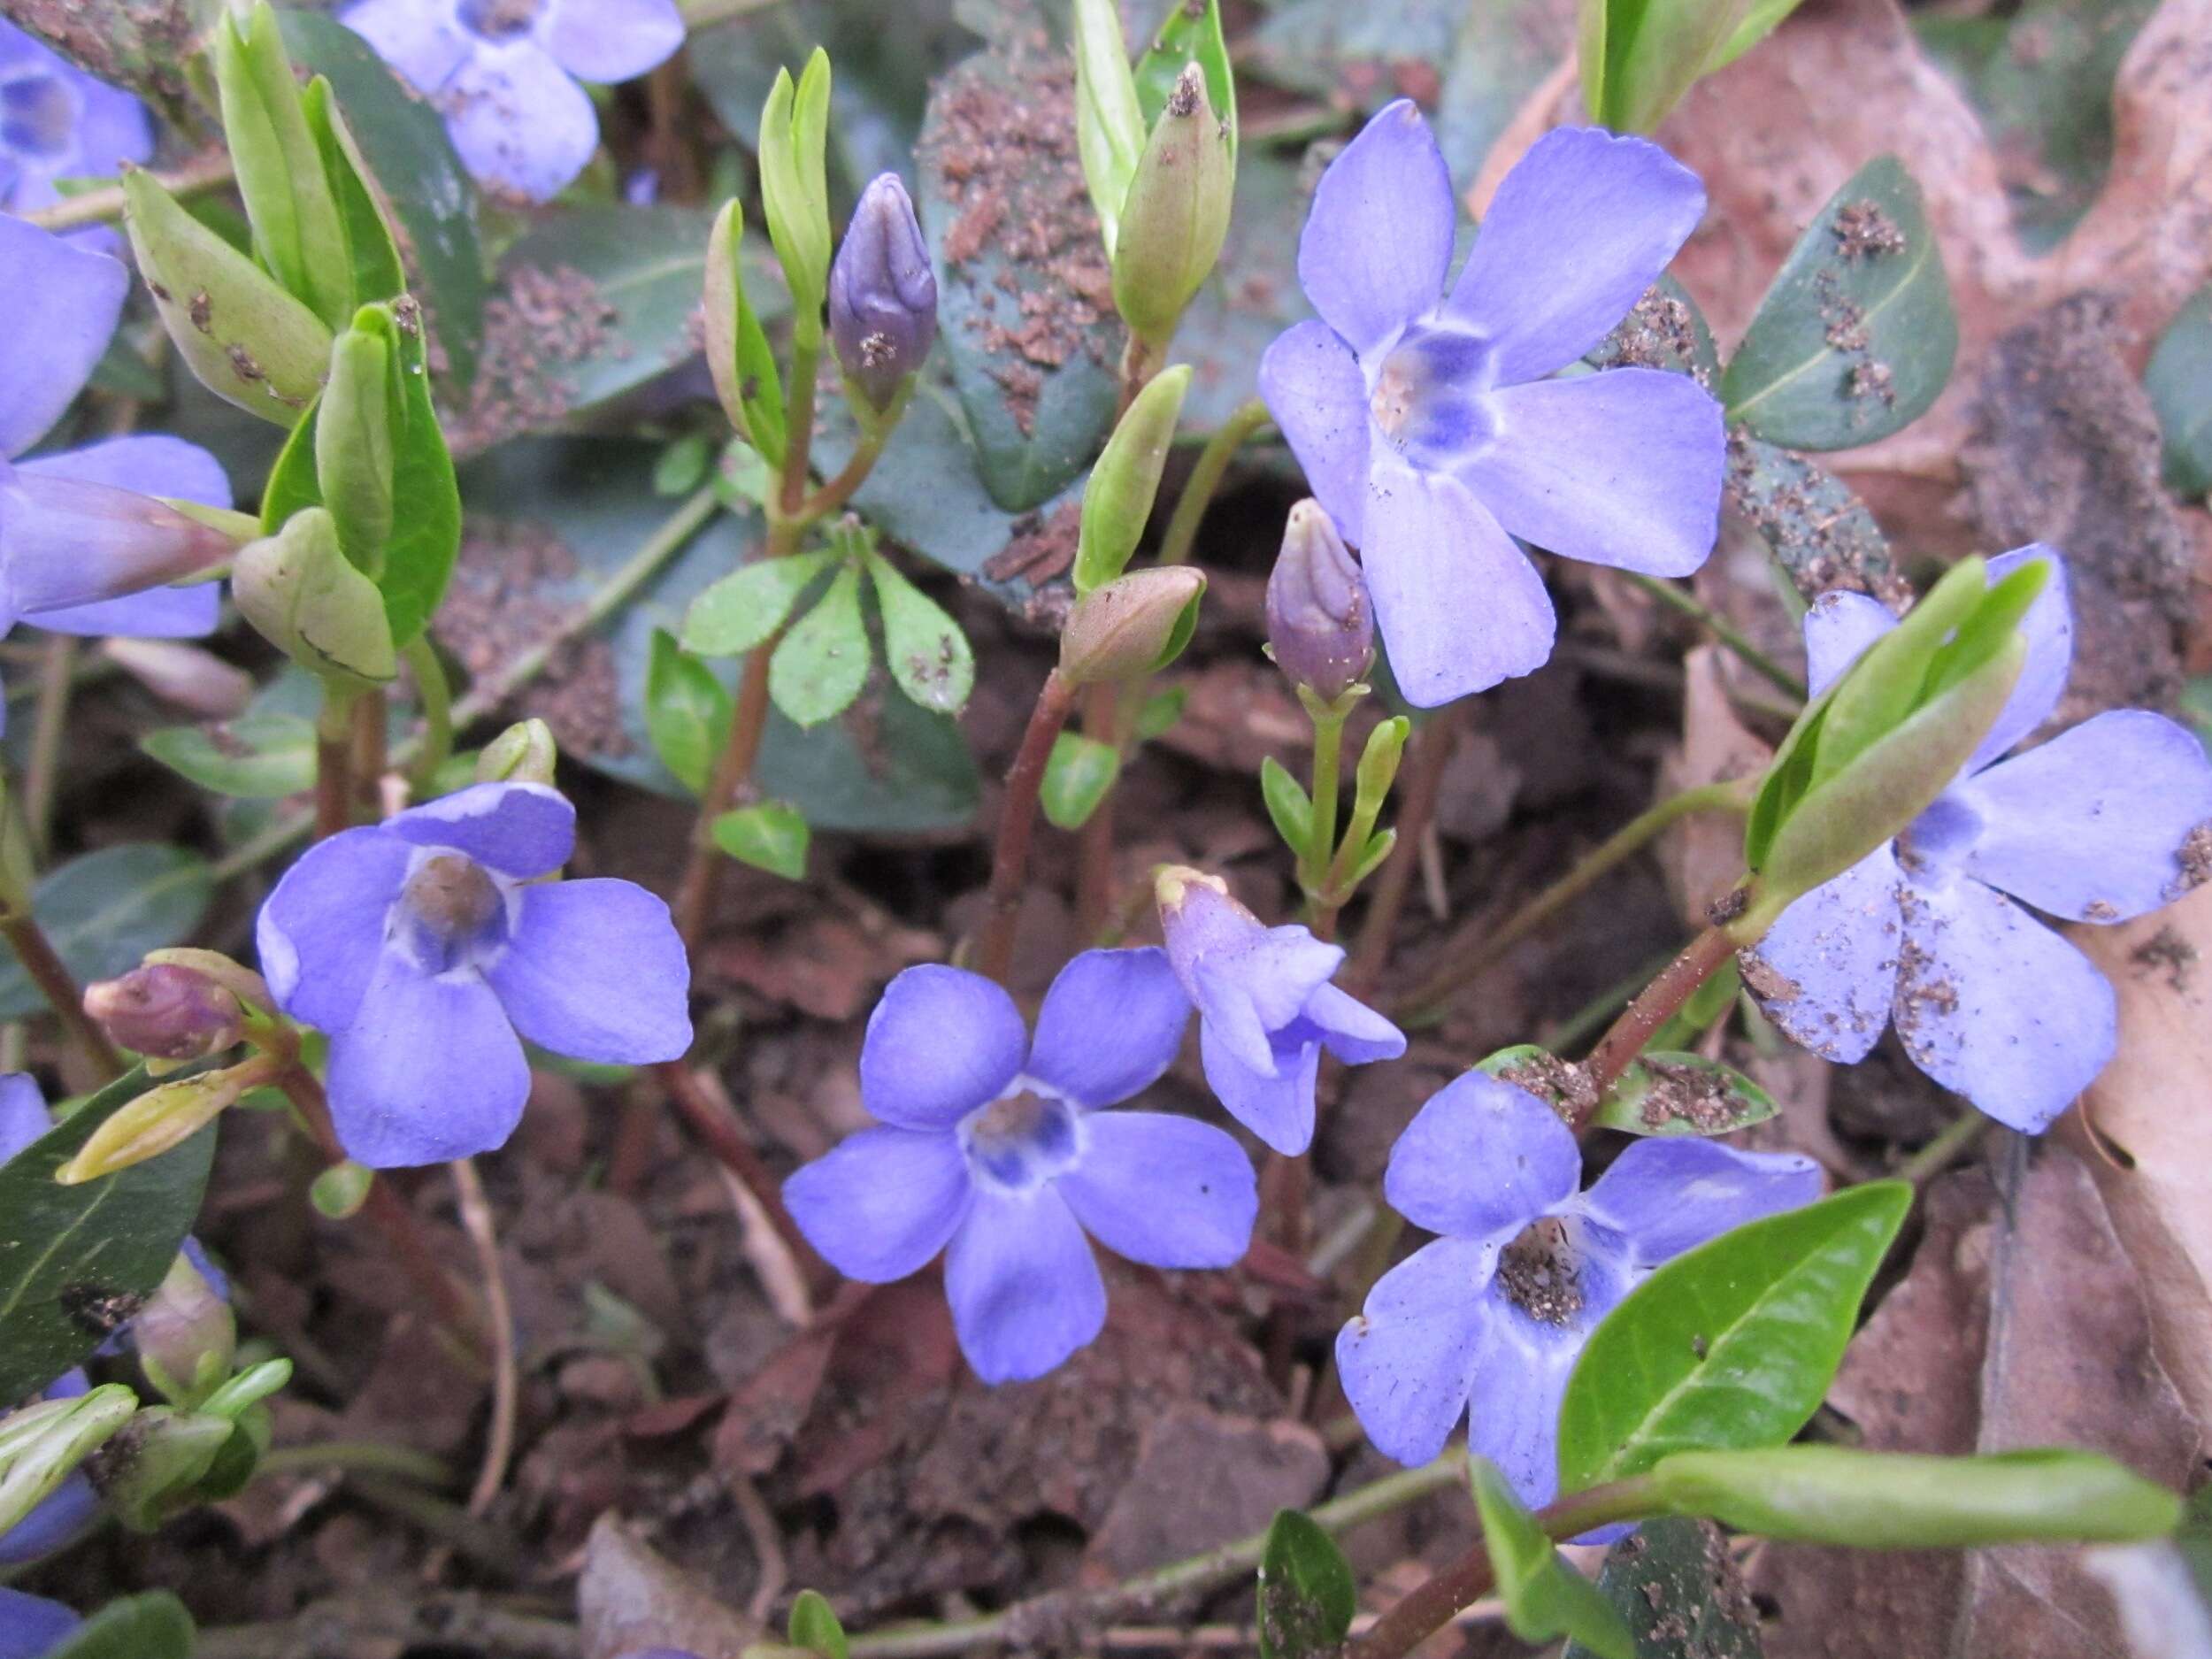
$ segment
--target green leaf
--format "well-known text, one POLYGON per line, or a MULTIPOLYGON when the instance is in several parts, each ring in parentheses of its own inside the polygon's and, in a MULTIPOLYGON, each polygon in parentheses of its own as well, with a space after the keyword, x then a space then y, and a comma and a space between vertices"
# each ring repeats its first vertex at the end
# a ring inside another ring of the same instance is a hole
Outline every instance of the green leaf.
POLYGON ((1397 831, 1394 828, 1385 828, 1371 834, 1358 860, 1352 868, 1348 879, 1348 886, 1356 887, 1377 870, 1390 855, 1397 841, 1397 831))
POLYGON ((1907 592, 1888 543, 1872 513, 1847 487, 1807 458, 1740 431, 1731 436, 1725 499, 1757 528, 1803 603, 1838 587, 1885 597, 1907 592))
POLYGON ((1115 784, 1122 764, 1120 753, 1114 746, 1079 733, 1064 732, 1056 736, 1041 787, 1041 803, 1048 821, 1064 831, 1079 830, 1097 809, 1115 784))
POLYGON ((1581 0, 1580 57, 1585 102, 1594 122, 1623 133, 1649 133, 1701 76, 1715 65, 1744 20, 1749 0, 1581 0))
POLYGON ((1734 61, 1770 34, 1796 9, 1802 0, 1753 0, 1747 13, 1705 71, 1711 73, 1734 61))
POLYGON ((1660 1052, 1641 1054, 1602 1099, 1592 1121, 1597 1125, 1639 1135, 1709 1136, 1728 1133, 1775 1117, 1778 1109, 1770 1095, 1732 1068, 1692 1053, 1660 1052))
POLYGON ((1773 442, 1797 449, 1825 450, 1858 447, 1896 432, 1924 412, 1947 380, 1957 345, 1957 325, 1936 238, 1925 217, 1919 188, 1895 157, 1885 155, 1865 165, 1829 200, 1801 237, 1770 288, 1724 375, 1720 395, 1732 421, 1773 442))
POLYGON ((1605 1659, 1635 1659, 1635 1643, 1618 1612, 1589 1581, 1565 1563, 1556 1548, 1515 1496, 1501 1473, 1486 1458, 1470 1458, 1472 1487, 1482 1524, 1482 1536, 1510 1629, 1525 1641, 1540 1645, 1563 1635, 1571 1636, 1605 1659))
POLYGON ((1140 708, 1133 728, 1138 741, 1148 741, 1163 735, 1179 721, 1188 697, 1188 687, 1178 686, 1163 688, 1151 694, 1140 708))
MULTIPOLYGON (((1764 1659, 1758 1617, 1724 1540, 1716 1528, 1680 1517, 1657 1517, 1640 1523, 1635 1532, 1612 1548, 1596 1586, 1625 1623, 1634 1640, 1637 1659, 1764 1659)), ((1591 1649, 1570 1641, 1562 1659, 1591 1659, 1591 1649)))
POLYGON ((652 479, 655 494, 669 499, 688 495, 706 481, 716 459, 713 445, 703 433, 687 433, 664 448, 654 466, 652 479))
POLYGON ((2145 385, 2163 434, 2164 475, 2169 487, 2184 496, 2202 497, 2212 492, 2212 286, 2198 291, 2179 311, 2163 334, 2145 372, 2145 385))
MULTIPOLYGON (((145 952, 177 944, 199 923, 212 896, 213 886, 208 863, 197 853, 187 848, 153 843, 121 843, 78 856, 41 876, 33 890, 33 914, 78 984, 114 977, 137 965, 145 952)), ((0 962, 0 1019, 20 1019, 45 1007, 43 997, 11 954, 0 962)))
POLYGON ((837 555, 826 549, 750 564, 714 582, 695 598, 685 618, 682 637, 685 649, 709 657, 741 655, 769 639, 785 623, 798 598, 837 555))
POLYGON ((910 700, 937 713, 957 714, 965 705, 973 686, 975 667, 972 648, 956 621, 879 553, 871 549, 866 559, 883 625, 887 664, 895 683, 910 700))
POLYGON ((825 164, 831 70, 827 54, 817 47, 795 85, 787 71, 780 73, 761 115, 757 151, 763 202, 771 237, 795 300, 796 325, 803 338, 819 342, 821 308, 832 256, 825 164))
POLYGON ((725 812, 715 818, 710 829, 715 843, 724 851, 741 862, 795 881, 804 877, 810 833, 805 819, 791 807, 780 803, 764 803, 725 812))
POLYGON ((183 1605, 171 1594, 158 1590, 111 1601, 89 1617, 57 1647, 48 1650, 42 1659, 191 1659, 196 1645, 196 1626, 183 1605))
POLYGON ((1263 758, 1259 779, 1266 807, 1278 833, 1293 852, 1303 856, 1311 834, 1311 804, 1309 792, 1284 765, 1271 755, 1263 758))
POLYGON ((140 739, 141 749, 193 782, 223 795, 251 799, 278 799, 311 788, 315 772, 315 732, 312 718, 293 714, 250 709, 234 719, 202 726, 181 726, 156 729, 140 739))
POLYGON ((825 1659, 849 1659, 849 1640, 829 1601, 818 1592, 810 1589, 802 1592, 794 1602, 787 1625, 788 1639, 794 1646, 805 1648, 825 1659))
POLYGON ((1859 1303, 1911 1204, 1911 1188, 1902 1182, 1880 1181, 1850 1188, 1814 1204, 1742 1225, 1661 1267, 1599 1325, 1578 1360, 1562 1406, 1559 1433, 1560 1486, 1568 1493, 1641 1472, 1663 1456, 1682 1450, 1754 1448, 1783 1443, 1801 1428, 1824 1395, 1855 1325, 1859 1303))
POLYGON ((1189 367, 1179 365, 1159 373, 1140 392, 1117 426, 1092 470, 1083 495, 1073 582, 1078 595, 1086 595, 1122 575, 1149 520, 1182 401, 1190 379, 1189 367))
POLYGON ((788 631, 775 649, 770 668, 770 695, 780 710, 803 727, 814 726, 841 713, 859 695, 866 681, 872 651, 860 610, 858 571, 849 564, 838 571, 824 597, 788 631))
POLYGON ((725 204, 710 229, 703 275, 703 334, 711 377, 727 419, 756 452, 781 460, 786 449, 787 419, 782 372, 747 289, 744 270, 743 218, 740 202, 733 196, 725 204))
POLYGON ((1196 6, 1179 3, 1170 6, 1148 49, 1138 60, 1133 75, 1145 131, 1159 119, 1179 73, 1187 63, 1197 62, 1204 77, 1209 103, 1227 128, 1231 164, 1236 161, 1238 134, 1234 80, 1220 15, 1219 0, 1203 0, 1196 6))
POLYGON ((1152 119, 1141 110, 1116 0, 1072 0, 1071 15, 1076 78, 1076 125, 1079 151, 1088 196, 1098 219, 1102 243, 1110 256, 1117 243, 1119 217, 1152 119))
POLYGON ((1256 1611, 1258 1645, 1263 1659, 1302 1659, 1331 1651, 1347 1634, 1356 1609, 1357 1588, 1352 1571, 1333 1538, 1317 1524, 1298 1510, 1284 1509, 1278 1511, 1265 1540, 1257 1578, 1256 1611))
POLYGON ((350 268, 350 290, 357 302, 393 301, 406 291, 408 284, 397 242, 365 179, 366 166, 348 125, 334 104, 334 94, 327 79, 318 75, 311 82, 302 101, 302 109, 316 141, 342 220, 350 268))
POLYGON ((653 634, 648 669, 646 724, 656 751, 668 769, 695 795, 703 795, 717 757, 726 743, 733 710, 732 696, 704 663, 686 654, 668 633, 657 629, 653 634))
POLYGON ((69 1187, 52 1179, 112 1113, 150 1087, 142 1069, 134 1069, 0 1167, 0 1401, 19 1401, 84 1360, 137 1310, 164 1279, 197 1211, 212 1158, 215 1136, 204 1130, 166 1154, 117 1173, 69 1187))

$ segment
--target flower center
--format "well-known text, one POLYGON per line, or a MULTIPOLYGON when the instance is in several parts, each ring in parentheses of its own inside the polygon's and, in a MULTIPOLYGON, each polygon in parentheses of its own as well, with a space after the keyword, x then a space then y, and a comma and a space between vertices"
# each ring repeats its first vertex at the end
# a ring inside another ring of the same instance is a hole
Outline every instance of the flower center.
POLYGON ((505 900, 494 879, 475 862, 458 853, 440 853, 423 861, 403 887, 396 920, 403 941, 425 971, 435 974, 468 963, 483 950, 503 942, 505 933, 505 900))
POLYGON ((1416 465, 1430 471, 1444 471, 1479 452, 1494 434, 1494 421, 1484 398, 1495 376, 1491 349, 1484 339, 1455 327, 1414 324, 1386 354, 1370 385, 1370 410, 1377 433, 1416 465))
POLYGON ((1064 1101, 1041 1093, 1018 1079, 1014 1091, 972 1111, 959 1125, 959 1136, 973 1172, 988 1184, 1008 1193, 1028 1192, 1072 1168, 1079 1156, 1079 1128, 1075 1110, 1064 1101))
POLYGON ((492 42, 504 42, 532 29, 544 6, 544 0, 462 0, 457 14, 464 26, 480 36, 492 42))
POLYGON ((1539 1322, 1557 1326, 1568 1325, 1585 1306, 1578 1263, 1563 1220, 1546 1217, 1534 1222, 1503 1249, 1495 1279, 1507 1299, 1539 1322))
POLYGON ((77 107, 74 94, 58 76, 41 71, 34 71, 0 84, 0 144, 20 158, 50 164, 65 157, 73 147, 77 107))
POLYGON ((1979 839, 1984 826, 1982 817, 1969 802, 1948 794, 1939 797, 1915 819, 1899 838, 1898 851, 1901 861, 1916 878, 1927 881, 1946 880, 1959 869, 1979 839))

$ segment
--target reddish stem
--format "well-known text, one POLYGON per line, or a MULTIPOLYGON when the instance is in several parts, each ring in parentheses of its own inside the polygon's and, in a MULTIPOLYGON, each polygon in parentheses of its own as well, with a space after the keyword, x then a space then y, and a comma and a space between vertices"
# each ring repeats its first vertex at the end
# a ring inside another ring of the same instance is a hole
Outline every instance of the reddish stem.
POLYGON ((1073 705, 1076 689, 1055 669, 1043 685, 1007 780, 983 925, 976 954, 977 971, 1003 984, 1012 960, 1016 929, 1041 783, 1053 744, 1073 705))
POLYGON ((1734 955, 1735 942, 1718 926, 1706 928, 1641 992, 1609 1028, 1584 1064, 1599 1095, 1617 1080, 1665 1022, 1682 1007, 1699 987, 1734 955))
POLYGON ((0 921, 0 929, 25 970, 89 1064, 98 1084, 104 1085, 122 1076, 127 1068, 121 1056, 103 1029, 85 1012, 82 991, 33 914, 27 910, 0 921))
POLYGON ((695 954, 710 920, 721 868, 726 860, 710 838, 713 820, 733 806, 756 763, 769 713, 769 663, 783 633, 780 629, 748 655, 736 700, 730 738, 718 758, 701 804, 693 850, 672 910, 687 954, 695 954))
POLYGON ((757 1202, 799 1267, 816 1302, 833 1286, 836 1276, 803 1236, 785 1203, 780 1185, 729 1110, 681 1060, 659 1063, 651 1068, 686 1120, 717 1160, 735 1177, 757 1202))

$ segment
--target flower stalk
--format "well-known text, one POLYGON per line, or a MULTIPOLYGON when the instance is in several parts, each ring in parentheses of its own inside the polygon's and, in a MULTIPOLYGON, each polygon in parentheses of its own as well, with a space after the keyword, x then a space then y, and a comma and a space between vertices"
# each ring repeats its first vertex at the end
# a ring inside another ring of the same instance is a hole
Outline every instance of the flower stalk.
MULTIPOLYGON (((1054 741, 1072 710, 1077 688, 1056 667, 1047 676, 1009 774, 986 903, 985 921, 976 948, 977 972, 1003 984, 1011 963, 1016 929, 1042 781, 1054 741)), ((1114 689, 1110 681, 1100 688, 1114 689)))

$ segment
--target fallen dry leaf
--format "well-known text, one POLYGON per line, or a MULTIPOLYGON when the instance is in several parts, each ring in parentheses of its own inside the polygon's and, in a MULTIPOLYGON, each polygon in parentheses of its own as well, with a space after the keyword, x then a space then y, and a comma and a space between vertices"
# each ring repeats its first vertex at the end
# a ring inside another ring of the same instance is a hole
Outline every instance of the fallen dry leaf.
POLYGON ((735 1659, 748 1646, 763 1639, 761 1629, 718 1600, 704 1586, 659 1556, 628 1523, 611 1514, 601 1517, 590 1533, 577 1592, 582 1659, 616 1659, 651 1647, 676 1647, 692 1652, 701 1659, 735 1659))

